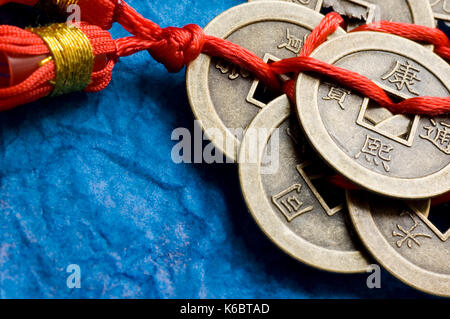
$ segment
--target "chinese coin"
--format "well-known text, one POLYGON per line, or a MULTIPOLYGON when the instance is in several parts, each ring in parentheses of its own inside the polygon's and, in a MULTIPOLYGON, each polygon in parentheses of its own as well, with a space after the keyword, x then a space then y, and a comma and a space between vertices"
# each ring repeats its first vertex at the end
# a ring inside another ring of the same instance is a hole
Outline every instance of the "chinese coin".
MULTIPOLYGON (((245 129, 258 112, 272 100, 277 97, 272 94, 256 79, 245 70, 240 69, 224 61, 202 55, 189 65, 187 72, 187 89, 190 102, 193 112, 208 136, 219 150, 232 160, 236 160, 239 145, 245 129)), ((305 39, 314 27, 318 25, 323 18, 319 13, 291 3, 281 2, 263 2, 259 3, 248 3, 232 8, 218 16, 205 29, 206 34, 226 39, 247 49, 268 61, 274 61, 285 58, 294 57, 300 53, 305 39)), ((344 30, 340 29, 331 38, 345 34, 344 30)))
MULTIPOLYGON (((374 192, 392 197, 413 199, 428 198, 448 192, 450 188, 450 117, 446 115, 434 117, 399 115, 380 107, 374 102, 338 84, 330 83, 301 73, 296 84, 297 100, 297 112, 306 134, 313 146, 326 161, 340 173, 355 183, 374 192)), ((325 43, 314 52, 312 56, 317 59, 362 74, 375 82, 396 100, 419 96, 449 97, 450 88, 450 66, 431 51, 409 40, 392 35, 370 32, 356 32, 325 43)))
POLYGON ((250 211, 257 223, 268 237, 283 250, 294 258, 311 266, 328 271, 344 273, 352 273, 365 272, 370 264, 361 249, 357 236, 352 233, 353 228, 349 222, 345 196, 345 191, 331 185, 326 178, 334 174, 314 153, 302 136, 297 120, 293 114, 287 97, 283 95, 266 106, 254 119, 243 138, 239 159, 239 169, 242 191, 250 211))
POLYGON ((445 229, 450 221, 449 208, 448 204, 437 208, 432 207, 431 211, 427 214, 410 205, 398 200, 381 198, 379 196, 363 192, 351 192, 348 196, 348 203, 351 219, 360 237, 368 250, 388 271, 408 285, 428 293, 443 296, 450 297, 450 229, 445 229))

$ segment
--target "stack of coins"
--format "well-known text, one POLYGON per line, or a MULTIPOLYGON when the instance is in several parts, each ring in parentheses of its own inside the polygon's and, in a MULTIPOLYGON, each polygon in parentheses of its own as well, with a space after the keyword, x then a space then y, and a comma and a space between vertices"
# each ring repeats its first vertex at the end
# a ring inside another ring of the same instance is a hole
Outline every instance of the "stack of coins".
MULTIPOLYGON (((242 191, 250 212, 266 235, 284 251, 301 262, 323 270, 344 273, 365 272, 375 260, 403 282, 427 293, 450 297, 450 230, 445 229, 450 218, 449 204, 432 205, 429 199, 450 192, 450 115, 432 117, 394 114, 348 88, 305 74, 300 74, 296 83, 296 103, 291 103, 286 95, 274 94, 248 72, 226 62, 202 55, 187 68, 187 89, 191 105, 196 117, 211 140, 229 159, 238 163, 242 191), (343 176, 362 189, 350 191, 335 186, 329 181, 337 175, 343 176)), ((450 21, 450 0, 302 0, 280 1, 255 0, 223 12, 206 27, 205 33, 229 40, 257 54, 267 62, 298 56, 308 35, 323 19, 321 9, 334 10, 348 18, 348 29, 377 20, 397 21, 435 27, 436 19, 450 21)), ((450 90, 450 66, 428 47, 397 36, 371 32, 348 33, 339 28, 327 41, 312 53, 313 58, 362 74, 381 86, 395 101, 418 96, 448 97, 450 90)))

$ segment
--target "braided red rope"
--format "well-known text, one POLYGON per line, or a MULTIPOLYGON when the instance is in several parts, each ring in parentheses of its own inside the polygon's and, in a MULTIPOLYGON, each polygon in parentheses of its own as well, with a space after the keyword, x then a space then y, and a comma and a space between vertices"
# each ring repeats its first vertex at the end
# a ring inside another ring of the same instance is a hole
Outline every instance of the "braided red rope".
POLYGON ((413 25, 404 23, 388 22, 390 23, 381 22, 361 26, 351 31, 351 32, 366 31, 370 31, 388 33, 396 35, 418 42, 425 44, 430 44, 434 45, 434 52, 449 62, 450 62, 450 41, 444 32, 436 28, 430 28, 418 25, 413 25))
MULTIPOLYGON (((190 25, 183 28, 175 28, 171 27, 163 29, 156 24, 144 18, 123 1, 116 13, 117 22, 123 25, 129 32, 154 42, 149 51, 152 56, 159 62, 165 65, 170 72, 176 72, 198 56, 202 52, 212 56, 223 58, 251 72, 271 88, 275 90, 279 89, 277 75, 289 73, 312 72, 324 75, 349 87, 396 113, 406 113, 435 115, 447 113, 450 109, 450 98, 418 97, 402 101, 398 103, 393 102, 385 92, 369 79, 356 73, 348 71, 308 57, 312 52, 319 45, 343 23, 342 17, 336 13, 329 13, 307 39, 300 57, 284 60, 270 64, 263 63, 262 59, 242 48, 224 40, 204 35, 202 30, 198 26, 190 25)), ((435 52, 449 61, 450 42, 446 35, 439 29, 420 26, 382 21, 376 24, 367 26, 367 30, 376 28, 377 31, 396 34, 420 42, 435 45, 435 52)), ((293 82, 289 82, 284 85, 283 89, 291 99, 294 94, 294 87, 293 82)))

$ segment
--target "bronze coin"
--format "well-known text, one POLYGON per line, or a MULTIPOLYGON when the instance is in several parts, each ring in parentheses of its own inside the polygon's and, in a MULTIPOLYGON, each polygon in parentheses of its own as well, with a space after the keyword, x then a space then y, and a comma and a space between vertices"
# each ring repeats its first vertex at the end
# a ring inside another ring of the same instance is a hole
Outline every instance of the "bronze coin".
MULTIPOLYGON (((250 74, 224 61, 213 59, 206 55, 202 55, 189 65, 187 72, 187 88, 189 99, 193 112, 208 136, 219 150, 232 160, 236 160, 239 147, 244 131, 258 112, 277 96, 272 94, 256 79, 250 74)), ((227 10, 212 21, 205 29, 205 33, 228 40, 242 46, 268 61, 272 61, 297 56, 300 52, 306 37, 320 22, 324 18, 321 14, 300 6, 290 3, 277 1, 269 2, 247 3, 227 10)), ((339 28, 330 38, 346 34, 343 30, 339 28)))
MULTIPOLYGON (((450 119, 448 115, 432 117, 393 114, 388 110, 380 107, 370 100, 338 84, 330 83, 302 73, 297 80, 297 112, 307 137, 326 162, 351 181, 373 192, 396 198, 418 199, 433 197, 450 191, 450 119)), ((409 40, 392 35, 370 32, 356 32, 325 43, 316 50, 312 57, 361 74, 373 80, 397 100, 418 96, 433 96, 448 97, 450 90, 450 66, 431 51, 409 40)))
POLYGON ((348 196, 348 203, 351 219, 361 239, 370 253, 392 274, 410 286, 428 293, 450 298, 450 229, 442 229, 441 225, 448 227, 450 206, 442 206, 440 211, 436 208, 431 208, 430 214, 425 214, 414 206, 402 201, 384 198, 363 192, 351 192, 348 196), (439 217, 446 220, 448 224, 435 225, 433 217, 439 217))
POLYGON ((284 94, 269 104, 255 117, 244 136, 239 157, 239 172, 242 191, 252 216, 267 236, 285 252, 301 262, 326 271, 345 273, 365 272, 370 264, 349 222, 346 204, 345 191, 333 186, 328 182, 327 177, 335 174, 317 156, 302 136, 297 120, 291 111, 288 99, 284 94), (250 161, 251 155, 256 155, 254 159, 250 161))

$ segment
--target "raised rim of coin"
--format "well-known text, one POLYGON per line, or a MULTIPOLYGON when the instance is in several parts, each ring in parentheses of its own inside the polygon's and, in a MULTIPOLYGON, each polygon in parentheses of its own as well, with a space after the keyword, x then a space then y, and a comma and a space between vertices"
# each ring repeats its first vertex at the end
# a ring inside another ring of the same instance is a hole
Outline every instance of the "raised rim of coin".
MULTIPOLYGON (((323 4, 323 0, 317 0, 317 2, 315 8, 313 10, 317 12, 320 12, 321 9, 323 4)), ((253 2, 270 1, 289 1, 294 2, 291 0, 248 0, 248 2, 253 2)), ((308 4, 304 4, 305 7, 308 4)), ((299 3, 297 3, 301 5, 303 4, 299 3)))
POLYGON ((441 2, 441 0, 428 0, 432 9, 433 12, 436 19, 437 20, 441 20, 447 22, 445 23, 449 23, 450 21, 450 11, 449 13, 445 13, 445 11, 448 9, 445 7, 445 1, 447 1, 448 0, 444 0, 444 2, 441 2), (434 6, 442 4, 444 12, 444 13, 441 13, 433 8, 436 7, 434 6))
POLYGON ((435 25, 434 18, 434 14, 429 3, 425 3, 428 1, 416 0, 406 0, 407 4, 409 7, 411 11, 414 24, 426 26, 430 27, 434 27, 435 25))
MULTIPOLYGON (((351 219, 359 236, 366 247, 376 260, 394 276, 406 284, 424 292, 445 297, 450 297, 450 275, 433 273, 417 266, 403 258, 394 258, 399 255, 391 245, 387 241, 379 231, 370 211, 370 206, 369 202, 365 196, 371 196, 367 192, 363 197, 360 192, 347 192, 347 201, 351 219)), ((419 209, 413 208, 417 211, 419 209)))
MULTIPOLYGON (((427 26, 430 27, 434 27, 435 25, 434 19, 435 15, 432 9, 431 4, 425 1, 421 0, 406 0, 408 6, 410 10, 414 24, 427 26)), ((324 0, 318 0, 315 10, 319 13, 323 5, 324 0)), ((367 1, 361 0, 345 0, 358 4, 364 3, 367 1)), ((250 2, 272 1, 274 0, 247 0, 250 2)), ((438 15, 437 18, 445 19, 449 17, 438 15)), ((369 1, 367 5, 372 5, 377 6, 369 1)), ((290 1, 288 0, 280 0, 283 1, 290 1)), ((375 21, 369 21, 370 23, 375 21)))
MULTIPOLYGON (((204 30, 205 34, 211 35, 221 38, 226 38, 239 29, 247 25, 263 21, 280 21, 287 22, 299 25, 307 29, 312 30, 320 23, 324 16, 316 12, 293 3, 275 1, 245 3, 232 8, 224 12, 218 16, 207 25, 204 30), (301 21, 298 17, 302 17, 301 21)), ((226 146, 220 145, 223 143, 218 143, 217 148, 226 156, 231 160, 235 162, 237 158, 240 142, 224 124, 217 113, 211 99, 208 78, 208 72, 211 62, 211 57, 202 54, 188 66, 186 73, 186 84, 188 96, 192 110, 196 118, 200 123, 204 131, 210 129, 219 130, 222 134, 223 139, 228 142, 226 146), (233 141, 233 147, 230 147, 228 141, 233 141)), ((345 34, 345 31, 339 28, 330 38, 345 34)), ((214 136, 208 136, 212 141, 214 144, 214 136)))
MULTIPOLYGON (((348 155, 338 147, 327 131, 321 118, 317 102, 318 89, 321 81, 317 78, 302 73, 298 78, 296 86, 297 98, 297 114, 308 139, 321 156, 340 173, 355 183, 371 191, 390 197, 413 199, 429 198, 443 194, 450 190, 450 164, 438 172, 425 177, 412 179, 388 177, 372 171, 349 159, 348 155)), ((370 32, 356 32, 326 42, 313 52, 311 56, 319 60, 332 64, 345 56, 359 51, 380 50, 408 56, 412 59, 418 61, 432 73, 437 74, 443 84, 450 90, 450 73, 445 71, 450 68, 447 63, 428 49, 409 40, 396 36, 382 33, 370 32)))
MULTIPOLYGON (((261 164, 264 153, 264 146, 269 140, 271 136, 267 136, 268 139, 258 138, 258 147, 251 147, 258 150, 255 163, 249 163, 243 159, 247 156, 244 151, 240 153, 239 175, 244 197, 251 214, 259 226, 269 239, 290 256, 300 261, 313 267, 328 271, 342 273, 359 273, 366 272, 369 265, 368 261, 362 253, 358 251, 339 251, 327 249, 313 244, 296 235, 284 224, 280 218, 274 215, 272 206, 267 198, 263 187, 261 175, 261 164)), ((285 94, 273 101, 262 110, 255 118, 251 124, 251 127, 256 129, 261 128, 270 130, 271 132, 278 127, 292 114, 289 101, 285 94)), ((241 151, 250 149, 250 144, 253 139, 247 135, 244 135, 241 151)))

